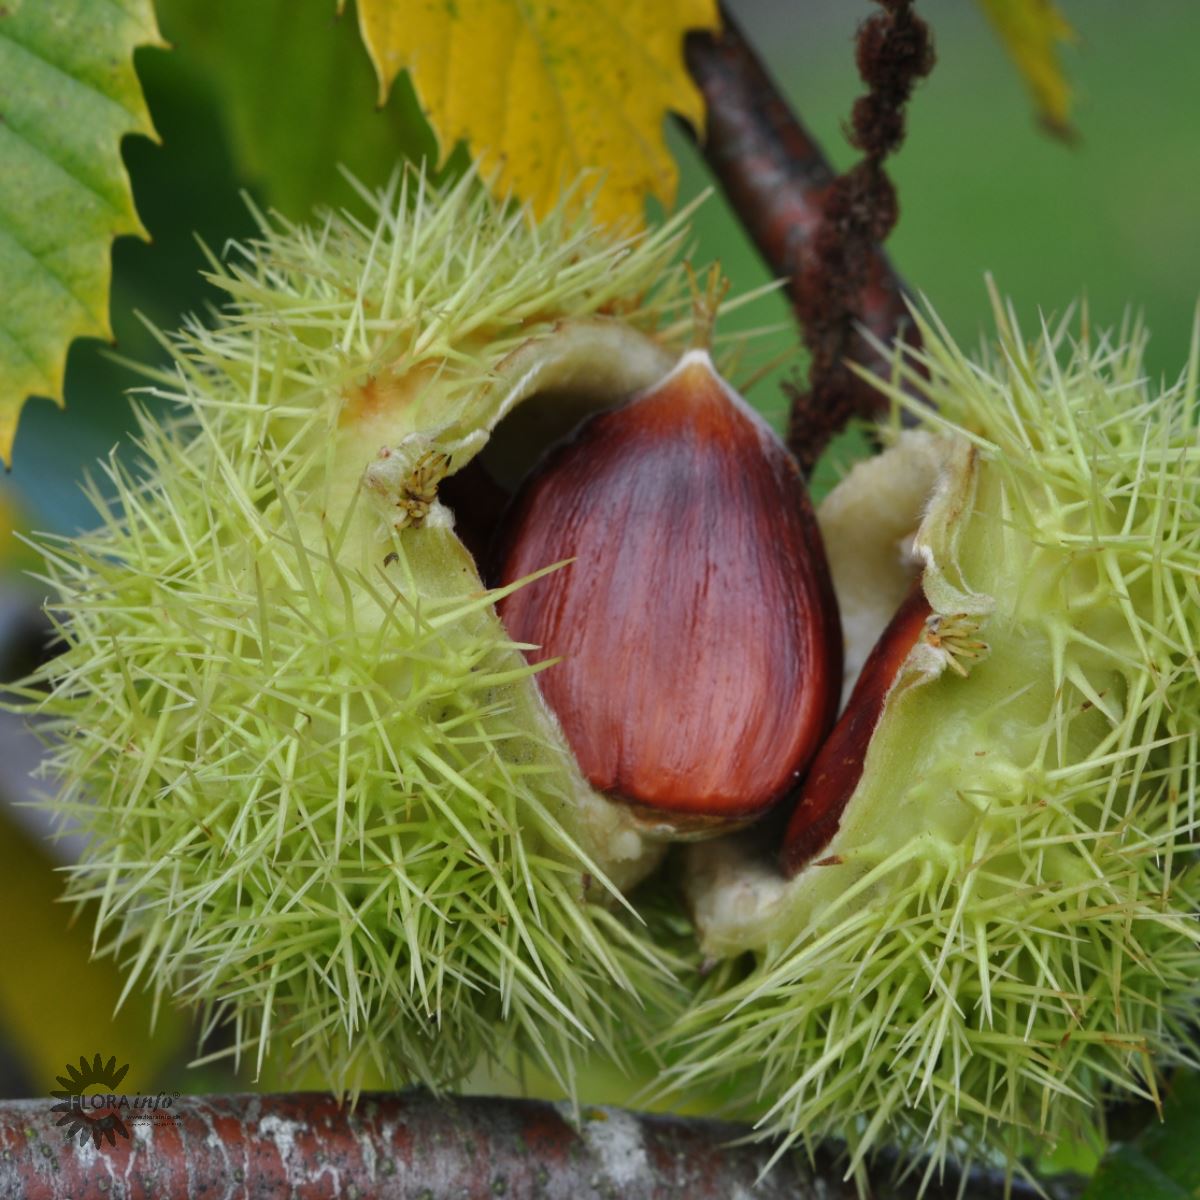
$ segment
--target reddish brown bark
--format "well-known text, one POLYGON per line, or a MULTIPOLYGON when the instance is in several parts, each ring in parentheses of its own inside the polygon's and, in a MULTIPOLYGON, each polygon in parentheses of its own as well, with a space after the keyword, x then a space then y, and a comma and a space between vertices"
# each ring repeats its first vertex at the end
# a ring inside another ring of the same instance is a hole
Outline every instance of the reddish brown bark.
MULTIPOLYGON (((767 1200, 858 1200, 854 1184, 843 1181, 831 1157, 819 1154, 814 1167, 798 1154, 787 1155, 758 1183, 774 1147, 729 1144, 748 1129, 704 1120, 636 1114, 610 1108, 584 1108, 580 1130, 571 1125, 568 1107, 543 1102, 488 1098, 435 1099, 421 1092, 364 1095, 353 1112, 323 1094, 181 1097, 165 1112, 174 1120, 130 1125, 130 1137, 96 1146, 65 1141, 50 1099, 0 1103, 0 1197, 27 1200, 148 1200, 166 1197, 194 1200, 341 1197, 380 1200, 531 1198, 548 1200, 722 1200, 741 1195, 767 1200)), ((875 1200, 905 1200, 916 1195, 915 1181, 893 1187, 884 1172, 872 1191, 875 1200)), ((985 1200, 1003 1195, 1002 1180, 973 1176, 968 1196, 985 1200)), ((946 1200, 959 1194, 956 1178, 928 1188, 925 1200, 946 1200)), ((1036 1194, 1018 1183, 1011 1194, 1017 1200, 1036 1194)))

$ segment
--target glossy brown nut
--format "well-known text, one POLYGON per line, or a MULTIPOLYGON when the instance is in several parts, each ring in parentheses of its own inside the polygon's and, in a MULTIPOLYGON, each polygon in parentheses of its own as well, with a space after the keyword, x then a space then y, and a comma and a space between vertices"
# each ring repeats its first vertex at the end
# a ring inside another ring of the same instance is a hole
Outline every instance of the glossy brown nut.
POLYGON ((793 876, 831 841, 839 826, 843 812, 862 775, 867 750, 891 688, 908 655, 925 630, 931 608, 918 582, 902 603, 866 659, 842 716, 812 762, 785 833, 781 862, 786 875, 793 876))
POLYGON ((574 562, 514 592, 500 607, 513 639, 537 646, 530 659, 563 658, 537 676, 545 698, 559 719, 583 772, 594 787, 653 814, 668 813, 682 829, 724 825, 758 816, 791 789, 834 720, 841 673, 841 627, 819 532, 797 466, 773 432, 716 374, 706 352, 691 351, 665 380, 619 409, 594 416, 544 462, 524 485, 508 523, 499 576, 505 584, 567 558, 574 562))

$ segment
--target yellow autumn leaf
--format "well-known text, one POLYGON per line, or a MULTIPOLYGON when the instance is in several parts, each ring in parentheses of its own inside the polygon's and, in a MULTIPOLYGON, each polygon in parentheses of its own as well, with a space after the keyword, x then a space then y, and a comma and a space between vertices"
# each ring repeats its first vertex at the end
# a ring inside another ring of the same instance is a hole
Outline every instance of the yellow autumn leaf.
POLYGON ((0 578, 7 577, 10 587, 15 577, 40 570, 43 565, 40 557, 21 536, 29 532, 28 514, 23 512, 11 487, 7 486, 4 480, 0 478, 0 578))
POLYGON ((1030 88, 1042 120, 1053 132, 1068 138, 1073 132, 1070 120, 1072 93, 1063 71, 1059 56, 1060 45, 1073 42, 1076 36, 1073 28, 1051 0, 978 0, 1030 88))
MULTIPOLYGON (((94 902, 72 918, 72 909, 61 902, 63 879, 38 842, 14 822, 0 802, 0 902, 8 916, 4 943, 6 969, 0 972, 0 1038, 35 1085, 49 1091, 67 1063, 98 1052, 132 1064, 131 1087, 150 1090, 166 1065, 183 1056, 191 1025, 177 1009, 165 1006, 156 1014, 152 995, 143 989, 132 989, 124 1004, 117 1006, 125 985, 125 974, 111 958, 93 958, 94 902)), ((5 748, 11 753, 14 741, 5 739, 5 748)))
POLYGON ((643 198, 649 193, 668 206, 674 201, 678 173, 664 141, 663 121, 670 110, 703 128, 703 101, 685 69, 682 38, 687 30, 718 27, 716 0, 357 0, 359 27, 379 78, 381 103, 399 72, 409 69, 418 99, 436 134, 443 159, 461 138, 499 194, 515 194, 544 214, 582 169, 598 169, 605 179, 596 210, 601 220, 641 219, 643 198))

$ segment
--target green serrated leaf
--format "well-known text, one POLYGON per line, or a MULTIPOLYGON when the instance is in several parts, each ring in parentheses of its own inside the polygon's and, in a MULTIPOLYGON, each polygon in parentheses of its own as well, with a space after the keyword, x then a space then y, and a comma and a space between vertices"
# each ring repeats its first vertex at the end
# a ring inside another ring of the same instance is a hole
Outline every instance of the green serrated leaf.
POLYGON ((135 46, 161 43, 150 0, 0 0, 0 458, 9 463, 20 409, 29 395, 46 395, 61 404, 66 354, 71 341, 80 336, 111 337, 108 313, 112 239, 122 234, 144 235, 120 152, 121 139, 131 133, 156 136, 132 61, 135 46))
POLYGON ((1114 1150, 1104 1161, 1085 1192, 1083 1200, 1156 1200, 1191 1200, 1195 1193, 1188 1192, 1132 1147, 1123 1146, 1114 1150))
POLYGON ((1200 1075, 1193 1072, 1177 1071, 1172 1081, 1162 1121, 1150 1124, 1137 1140, 1137 1151, 1174 1183, 1188 1197, 1200 1196, 1200 1075))
POLYGON ((1187 1200, 1200 1196, 1200 1073, 1179 1070, 1172 1078, 1161 1121, 1154 1120, 1130 1143, 1115 1145, 1106 1156, 1089 1185, 1082 1200, 1187 1200))

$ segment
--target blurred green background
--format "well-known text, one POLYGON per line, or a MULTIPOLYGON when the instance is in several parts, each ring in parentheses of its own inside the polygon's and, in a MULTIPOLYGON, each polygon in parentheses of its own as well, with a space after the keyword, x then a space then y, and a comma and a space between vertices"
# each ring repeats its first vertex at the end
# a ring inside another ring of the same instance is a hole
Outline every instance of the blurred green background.
MULTIPOLYGON (((1194 48, 1200 41, 1200 7, 1191 0, 1164 0, 1136 8, 1116 0, 1062 0, 1082 38, 1064 57, 1077 96, 1078 143, 1068 147, 1039 131, 1022 83, 977 8, 957 0, 920 0, 938 41, 939 65, 911 103, 908 141, 893 167, 903 211, 889 250, 909 284, 927 294, 957 337, 975 342, 987 326, 983 273, 990 270, 1029 321, 1086 293, 1096 322, 1114 323, 1130 305, 1143 312, 1152 333, 1150 368, 1173 376, 1182 367, 1200 286, 1200 146, 1194 48)), ((299 219, 316 203, 345 203, 352 195, 334 165, 343 162, 369 185, 384 181, 399 155, 426 156, 433 147, 403 80, 384 111, 374 109, 375 82, 351 15, 335 21, 325 0, 161 0, 160 24, 174 51, 140 50, 136 59, 163 144, 134 139, 124 145, 137 203, 153 241, 116 243, 112 314, 119 355, 154 361, 157 347, 137 313, 166 328, 214 300, 197 273, 204 263, 196 236, 217 251, 252 227, 240 191, 299 219)), ((6 922, 6 969, 0 973, 0 1094, 45 1094, 66 1062, 99 1052, 131 1061, 129 1088, 199 1091, 253 1085, 224 1067, 185 1068, 196 1047, 195 1032, 181 1015, 163 1012, 152 1035, 148 1002, 135 995, 115 1018, 120 976, 109 962, 89 963, 90 923, 85 911, 68 932, 69 912, 51 902, 60 889, 52 867, 70 862, 72 845, 46 843, 42 816, 15 805, 37 793, 27 777, 37 752, 11 718, 0 724, 0 895, 18 919, 6 922)), ((18 657, 39 589, 23 571, 36 564, 14 534, 31 528, 64 534, 91 522, 79 485, 88 465, 120 442, 129 424, 125 390, 138 380, 94 341, 76 344, 69 358, 66 413, 41 400, 30 403, 21 421, 11 473, 0 481, 0 643, 18 657)), ((854 27, 871 5, 847 0, 733 0, 732 7, 800 112, 839 167, 852 161, 841 127, 860 86, 853 68, 854 27)), ((718 196, 695 219, 699 259, 719 258, 739 291, 764 282, 766 274, 718 196)), ((760 350, 764 360, 795 345, 785 303, 775 296, 738 315, 732 324, 781 326, 760 350)), ((702 161, 683 136, 672 130, 686 200, 709 185, 702 161)), ((784 410, 777 371, 751 394, 758 407, 781 422, 784 410)))

